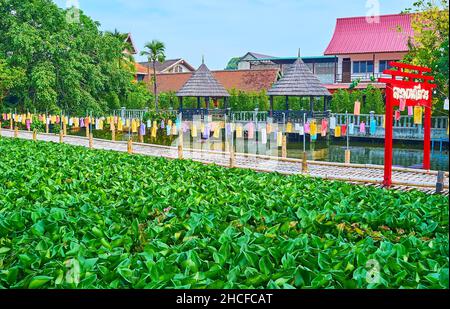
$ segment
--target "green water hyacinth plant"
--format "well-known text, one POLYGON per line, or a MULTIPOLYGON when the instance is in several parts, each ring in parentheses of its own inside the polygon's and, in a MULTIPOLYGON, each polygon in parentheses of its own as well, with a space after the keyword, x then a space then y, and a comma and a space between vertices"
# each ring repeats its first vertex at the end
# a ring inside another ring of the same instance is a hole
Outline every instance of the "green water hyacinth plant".
POLYGON ((401 192, 297 176, 288 176, 203 165, 189 160, 181 161, 75 147, 69 145, 0 138, 0 288, 306 288, 449 288, 449 219, 448 196, 428 195, 417 191, 401 192))

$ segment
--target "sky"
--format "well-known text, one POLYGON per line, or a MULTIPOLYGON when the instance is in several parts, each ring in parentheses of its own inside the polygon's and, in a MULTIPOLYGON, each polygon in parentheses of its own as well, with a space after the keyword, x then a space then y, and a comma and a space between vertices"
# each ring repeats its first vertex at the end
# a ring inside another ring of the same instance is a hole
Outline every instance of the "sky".
MULTIPOLYGON (((412 6, 413 0, 53 0, 57 5, 64 8, 69 4, 78 3, 80 10, 100 23, 102 30, 118 30, 125 33, 130 32, 138 50, 141 51, 146 43, 154 39, 161 40, 166 44, 166 59, 182 58, 195 67, 200 66, 203 54, 208 68, 216 70, 224 69, 230 58, 243 55, 249 51, 256 52, 277 57, 295 57, 300 47, 302 56, 322 56, 332 36, 337 18, 345 17, 373 15, 372 11, 381 14, 394 14, 412 6)), ((146 60, 137 54, 136 60, 146 60)))

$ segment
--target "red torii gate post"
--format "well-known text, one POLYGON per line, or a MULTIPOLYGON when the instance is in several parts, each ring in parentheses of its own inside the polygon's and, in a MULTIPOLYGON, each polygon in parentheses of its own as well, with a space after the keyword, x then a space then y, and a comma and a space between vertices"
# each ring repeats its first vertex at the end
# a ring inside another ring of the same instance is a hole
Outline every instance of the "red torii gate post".
POLYGON ((434 80, 433 76, 423 74, 432 72, 430 68, 395 62, 390 62, 390 66, 397 70, 384 70, 382 74, 391 75, 391 78, 379 78, 378 81, 382 83, 386 83, 386 101, 385 124, 385 142, 384 175, 383 186, 390 187, 392 183, 392 160, 393 152, 392 148, 393 132, 393 106, 399 106, 401 100, 405 100, 405 106, 421 106, 425 107, 424 132, 424 144, 423 169, 430 170, 430 155, 432 92, 436 85, 428 82, 434 80), (411 71, 416 71, 417 73, 406 72, 406 70, 411 71))

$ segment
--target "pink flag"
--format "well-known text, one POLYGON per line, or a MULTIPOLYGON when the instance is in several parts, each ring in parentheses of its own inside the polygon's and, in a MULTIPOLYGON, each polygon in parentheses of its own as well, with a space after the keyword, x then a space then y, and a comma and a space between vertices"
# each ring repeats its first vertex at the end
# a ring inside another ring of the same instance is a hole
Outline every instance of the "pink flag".
POLYGON ((408 116, 413 116, 413 106, 408 106, 408 116))
POLYGON ((402 98, 400 100, 399 109, 400 111, 404 111, 405 109, 406 103, 406 99, 402 98))
POLYGON ((395 112, 395 120, 398 121, 400 120, 400 112, 401 111, 397 110, 395 112))
POLYGON ((360 133, 364 133, 364 134, 366 133, 366 129, 365 122, 361 122, 360 125, 360 133))

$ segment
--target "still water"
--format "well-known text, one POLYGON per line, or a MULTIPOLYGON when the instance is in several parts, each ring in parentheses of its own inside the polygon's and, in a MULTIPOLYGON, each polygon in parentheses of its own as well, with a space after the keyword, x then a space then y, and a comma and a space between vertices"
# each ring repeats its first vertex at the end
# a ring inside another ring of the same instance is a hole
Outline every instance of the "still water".
MULTIPOLYGON (((314 142, 306 141, 306 151, 310 160, 334 162, 345 162, 346 141, 342 138, 336 139, 332 137, 329 139, 323 138, 314 142)), ((378 139, 379 140, 362 141, 350 140, 351 159, 351 163, 384 165, 384 140, 378 139)), ((418 142, 413 142, 395 141, 393 152, 393 165, 401 167, 416 167, 422 163, 423 159, 423 145, 418 142)), ((276 142, 269 137, 269 142, 265 145, 255 139, 249 141, 243 138, 234 140, 236 152, 245 153, 263 154, 264 155, 281 156, 281 149, 276 142)), ((204 140, 200 138, 193 138, 188 134, 184 134, 184 147, 207 150, 216 150, 221 151, 225 150, 225 144, 223 139, 216 139, 204 140)), ((448 144, 444 146, 443 152, 439 151, 438 143, 431 155, 431 169, 449 171, 449 155, 448 144)), ((158 134, 156 138, 152 138, 148 135, 144 136, 144 142, 153 144, 177 146, 177 137, 158 134)), ((287 156, 291 158, 301 158, 303 150, 303 143, 300 139, 294 140, 287 142, 287 156)), ((93 130, 94 138, 111 139, 111 132, 106 130, 93 130)), ((128 140, 129 136, 128 133, 116 133, 116 140, 128 140)), ((84 128, 83 129, 73 130, 68 134, 73 135, 85 136, 84 128)), ((138 135, 132 135, 133 141, 138 142, 138 135)))

